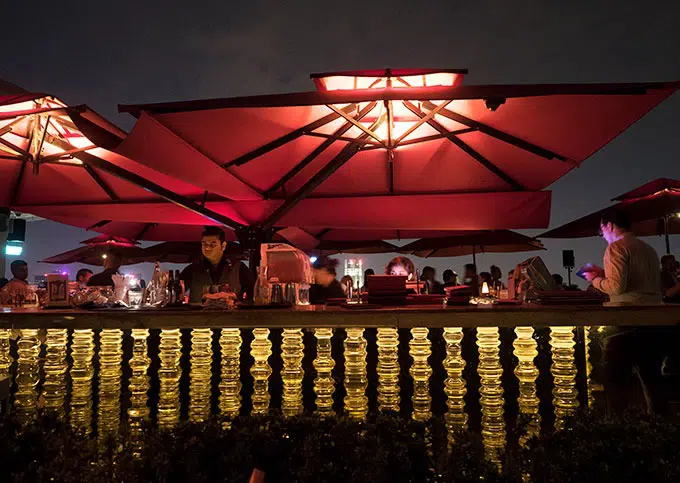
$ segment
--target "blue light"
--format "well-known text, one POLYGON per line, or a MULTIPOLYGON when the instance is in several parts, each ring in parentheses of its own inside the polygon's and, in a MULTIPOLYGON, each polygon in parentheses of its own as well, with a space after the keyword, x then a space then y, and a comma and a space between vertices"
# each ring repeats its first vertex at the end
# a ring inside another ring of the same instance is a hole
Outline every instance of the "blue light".
POLYGON ((23 252, 23 244, 14 242, 7 242, 5 246, 5 255, 10 256, 21 256, 23 252))
POLYGON ((310 261, 312 264, 316 262, 318 258, 315 256, 311 256, 310 259, 310 261))

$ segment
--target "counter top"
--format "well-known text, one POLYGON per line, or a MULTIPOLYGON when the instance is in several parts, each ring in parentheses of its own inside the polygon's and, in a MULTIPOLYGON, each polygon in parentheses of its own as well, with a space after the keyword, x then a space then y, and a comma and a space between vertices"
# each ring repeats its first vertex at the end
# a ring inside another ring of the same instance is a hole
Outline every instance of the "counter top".
POLYGON ((279 328, 320 327, 396 327, 400 328, 423 327, 478 327, 555 326, 560 325, 573 326, 624 325, 647 326, 680 324, 680 305, 605 307, 594 305, 511 305, 444 307, 436 305, 422 306, 367 308, 360 306, 353 308, 317 306, 303 306, 275 309, 270 308, 240 309, 225 311, 202 310, 198 308, 178 308, 125 310, 117 309, 84 310, 78 309, 0 309, 0 328, 119 328, 123 329, 142 328, 170 328, 229 327, 252 328, 256 327, 279 328))

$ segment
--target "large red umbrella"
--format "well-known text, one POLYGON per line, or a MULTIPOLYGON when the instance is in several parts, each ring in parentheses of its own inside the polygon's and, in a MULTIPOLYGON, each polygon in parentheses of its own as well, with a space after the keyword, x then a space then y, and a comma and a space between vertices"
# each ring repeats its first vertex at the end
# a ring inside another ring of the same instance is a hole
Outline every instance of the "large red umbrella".
POLYGON ((666 252, 670 254, 670 234, 680 234, 680 181, 662 178, 655 180, 617 197, 611 201, 620 201, 611 206, 590 214, 540 235, 541 238, 572 238, 593 237, 599 234, 601 218, 605 213, 615 211, 622 211, 627 213, 632 220, 632 232, 639 236, 665 235, 666 252))
POLYGON ((130 240, 118 237, 112 237, 103 235, 83 241, 84 246, 65 252, 50 257, 41 261, 41 263, 57 264, 62 265, 74 263, 78 263, 95 266, 102 266, 106 256, 110 250, 114 249, 122 256, 124 265, 138 263, 137 258, 142 255, 143 250, 134 240, 130 240))
POLYGON ((676 90, 680 84, 644 84, 484 86, 461 86, 463 71, 387 70, 313 75, 319 91, 301 93, 120 107, 139 118, 130 135, 116 148, 118 152, 158 171, 231 199, 205 206, 258 230, 289 226, 320 226, 333 228, 453 230, 524 228, 548 225, 551 194, 542 190, 587 158, 676 90))
MULTIPOLYGON (((228 224, 232 220, 205 208, 205 203, 224 198, 163 174, 100 146, 120 144, 126 133, 104 119, 86 106, 68 106, 56 98, 44 94, 24 92, 4 95, 0 94, 0 206, 7 207, 16 212, 28 213, 78 226, 85 220, 92 225, 102 225, 112 222, 141 223, 139 231, 158 221, 154 213, 169 211, 178 215, 171 222, 197 225, 214 224, 228 224), (127 211, 140 212, 145 208, 144 215, 135 220, 125 216, 127 211)), ((135 233, 125 233, 127 237, 136 239, 135 233)))
POLYGON ((468 255, 473 255, 473 260, 477 253, 509 253, 540 250, 544 250, 543 245, 536 239, 508 230, 499 230, 497 231, 461 232, 452 236, 419 239, 400 248, 400 252, 427 258, 432 257, 452 257, 468 255))

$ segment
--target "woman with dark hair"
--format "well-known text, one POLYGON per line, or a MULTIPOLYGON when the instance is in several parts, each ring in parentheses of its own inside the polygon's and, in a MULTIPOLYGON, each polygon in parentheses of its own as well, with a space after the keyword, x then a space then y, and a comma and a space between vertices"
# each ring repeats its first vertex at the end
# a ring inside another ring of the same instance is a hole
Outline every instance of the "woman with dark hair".
POLYGON ((396 275, 407 276, 407 280, 414 280, 415 269, 414 265, 411 260, 405 257, 398 256, 390 261, 387 265, 385 271, 385 275, 396 275))
POLYGON ((444 286, 447 287, 452 286, 456 286, 458 283, 457 277, 458 277, 456 272, 455 272, 451 269, 447 269, 443 272, 443 276, 444 286))
POLYGON ((367 292, 368 290, 368 286, 367 288, 368 282, 368 277, 376 274, 374 270, 369 268, 364 271, 364 284, 362 288, 361 286, 361 292, 367 292))
POLYGON ((325 304, 328 299, 346 299, 345 292, 341 284, 336 280, 336 268, 338 261, 321 255, 312 265, 315 282, 310 288, 310 303, 316 305, 325 304))

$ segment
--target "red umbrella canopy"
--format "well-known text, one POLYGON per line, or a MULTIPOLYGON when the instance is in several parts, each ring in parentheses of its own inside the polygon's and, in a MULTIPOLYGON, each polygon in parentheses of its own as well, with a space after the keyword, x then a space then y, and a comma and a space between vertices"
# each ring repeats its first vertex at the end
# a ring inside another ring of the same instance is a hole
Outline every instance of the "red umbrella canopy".
POLYGON ((319 91, 315 92, 120 107, 139 118, 132 132, 118 148, 118 152, 163 173, 233 200, 231 204, 210 207, 221 214, 230 211, 246 223, 267 228, 275 226, 321 226, 341 228, 434 229, 493 229, 546 226, 549 218, 549 194, 542 191, 628 127, 678 88, 679 84, 650 84, 471 86, 460 85, 464 71, 388 70, 313 75, 319 91))
MULTIPOLYGON (((88 245, 55 255, 41 261, 41 263, 57 264, 61 265, 75 263, 79 263, 94 266, 103 266, 106 256, 112 248, 112 244, 99 244, 97 245, 88 245)), ((124 265, 139 263, 138 258, 142 256, 143 250, 140 246, 116 246, 116 250, 122 257, 124 265)))
POLYGON ((123 237, 122 237, 103 234, 80 242, 81 244, 90 245, 101 245, 103 244, 109 246, 113 245, 116 246, 134 246, 139 245, 139 242, 135 240, 123 237))
POLYGON ((633 190, 616 197, 611 200, 614 201, 621 201, 650 196, 666 191, 680 191, 680 180, 676 180, 667 178, 659 178, 643 185, 633 190))
POLYGON ((509 253, 540 250, 544 250, 543 245, 536 239, 508 230, 500 230, 498 231, 462 232, 453 236, 420 239, 401 247, 400 252, 412 254, 423 257, 453 257, 487 252, 500 253, 509 253))
MULTIPOLYGON (((196 224, 223 224, 229 220, 205 209, 203 204, 224 198, 158 172, 102 147, 118 145, 127 134, 85 106, 70 107, 53 97, 42 94, 20 93, 0 97, 0 205, 18 212, 28 213, 74 225, 86 219, 95 224, 113 220, 144 224, 158 222, 158 213, 170 212, 173 223, 196 224)), ((134 232, 123 235, 136 240, 134 232)))
POLYGON ((598 236, 600 228, 600 222, 603 214, 613 211, 622 211, 628 214, 632 222, 632 231, 639 236, 647 236, 680 233, 680 180, 660 179, 646 184, 614 199, 615 200, 624 200, 611 206, 590 214, 540 235, 541 238, 576 238, 598 236))

